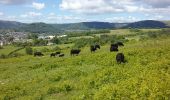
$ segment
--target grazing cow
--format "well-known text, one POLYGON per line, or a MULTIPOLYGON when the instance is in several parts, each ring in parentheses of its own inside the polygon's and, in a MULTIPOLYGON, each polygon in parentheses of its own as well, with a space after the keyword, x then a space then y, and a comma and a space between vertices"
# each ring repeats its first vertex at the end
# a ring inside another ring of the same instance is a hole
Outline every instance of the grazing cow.
POLYGON ((100 45, 96 44, 98 45, 95 45, 95 47, 96 49, 100 49, 100 45))
POLYGON ((113 47, 114 47, 118 48, 118 44, 116 43, 110 45, 113 47))
POLYGON ((111 44, 110 48, 110 52, 114 51, 118 51, 118 45, 116 44, 111 44))
POLYGON ((116 59, 117 63, 120 63, 118 64, 123 63, 125 62, 124 58, 124 54, 123 53, 119 53, 116 55, 116 59))
POLYGON ((64 54, 59 54, 59 57, 64 57, 64 54))
POLYGON ((50 57, 55 57, 56 55, 56 53, 52 53, 51 52, 50 57))
POLYGON ((57 55, 61 53, 59 50, 58 52, 54 53, 57 55))
POLYGON ((91 52, 94 52, 98 49, 100 49, 100 45, 91 45, 90 48, 91 52))
POLYGON ((78 55, 79 54, 81 50, 77 49, 72 49, 70 52, 71 57, 73 55, 78 55))
POLYGON ((40 52, 35 52, 34 54, 34 58, 36 56, 43 56, 45 55, 40 52))
POLYGON ((115 43, 119 46, 123 46, 125 45, 121 42, 120 42, 115 43))
POLYGON ((90 48, 91 52, 97 51, 96 50, 95 46, 91 45, 90 48))

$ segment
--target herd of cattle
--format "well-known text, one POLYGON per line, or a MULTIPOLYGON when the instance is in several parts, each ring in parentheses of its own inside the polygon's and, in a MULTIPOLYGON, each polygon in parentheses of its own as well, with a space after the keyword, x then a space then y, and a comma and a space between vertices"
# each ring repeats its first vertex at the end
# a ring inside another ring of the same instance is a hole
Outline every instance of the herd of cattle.
MULTIPOLYGON (((110 47, 110 52, 114 52, 113 51, 117 52, 118 51, 118 47, 120 46, 124 46, 125 45, 121 42, 116 42, 118 43, 111 44, 110 47)), ((117 63, 124 63, 125 62, 124 58, 124 54, 122 53, 117 53, 116 58, 117 63)), ((79 49, 71 49, 70 54, 72 56, 77 55, 82 51, 79 49)), ((56 53, 52 53, 51 52, 50 57, 56 57, 56 56, 60 57, 64 57, 64 53, 58 52, 54 52, 56 53)), ((100 49, 100 45, 91 45, 90 47, 90 51, 93 52, 94 52, 98 49, 100 49)), ((34 55, 34 57, 39 56, 43 56, 45 55, 41 53, 43 52, 35 52, 34 55)))

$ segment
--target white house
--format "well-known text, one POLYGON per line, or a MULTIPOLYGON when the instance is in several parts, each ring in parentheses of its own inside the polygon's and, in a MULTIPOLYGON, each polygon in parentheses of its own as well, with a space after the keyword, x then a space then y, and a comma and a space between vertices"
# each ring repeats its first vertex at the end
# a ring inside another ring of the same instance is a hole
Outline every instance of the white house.
POLYGON ((52 39, 56 36, 54 36, 50 35, 52 36, 46 36, 50 39, 52 39))
POLYGON ((0 46, 3 46, 4 45, 4 41, 0 40, 0 46))
POLYGON ((68 35, 59 35, 61 36, 57 36, 57 38, 66 37, 68 35))

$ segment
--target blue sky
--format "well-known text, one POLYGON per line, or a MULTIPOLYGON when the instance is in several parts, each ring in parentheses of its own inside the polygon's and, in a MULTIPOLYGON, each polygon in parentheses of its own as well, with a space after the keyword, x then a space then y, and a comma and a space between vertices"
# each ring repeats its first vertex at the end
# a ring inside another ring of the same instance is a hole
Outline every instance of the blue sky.
POLYGON ((131 22, 143 20, 170 20, 170 0, 0 0, 0 20, 6 20, 23 22, 28 23, 36 22, 55 23, 72 23, 79 22, 92 21, 113 22, 131 22))

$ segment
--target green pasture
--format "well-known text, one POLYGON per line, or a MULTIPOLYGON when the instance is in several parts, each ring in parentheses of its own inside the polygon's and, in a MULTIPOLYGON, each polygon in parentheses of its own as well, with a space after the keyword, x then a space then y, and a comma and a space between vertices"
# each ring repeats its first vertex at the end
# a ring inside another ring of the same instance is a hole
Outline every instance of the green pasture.
MULTIPOLYGON (((32 55, 27 55, 24 48, 16 53, 22 54, 22 56, 3 59, 0 59, 0 100, 170 100, 170 37, 165 35, 161 35, 155 38, 148 38, 141 41, 141 35, 134 35, 126 37, 129 41, 125 42, 123 47, 119 47, 119 52, 124 53, 126 62, 127 63, 117 64, 115 57, 118 52, 109 52, 110 44, 108 43, 104 45, 100 49, 93 53, 90 52, 90 48, 88 45, 82 48, 80 54, 77 56, 70 56, 70 51, 74 44, 65 44, 49 46, 41 46, 31 47, 35 50, 40 51, 45 55, 42 57, 35 57, 32 55), (52 49, 59 46, 61 52, 66 55, 63 57, 50 57, 50 53, 54 52, 56 51, 52 49)), ((119 30, 113 30, 108 34, 118 35, 137 34, 132 32, 127 29, 121 29, 119 30)), ((0 49, 0 54, 7 54, 18 48, 13 46, 4 46, 3 49, 0 49)), ((149 29, 145 29, 144 31, 149 31, 149 29)))
POLYGON ((79 56, 70 56, 69 52, 70 49, 63 50, 66 56, 62 58, 57 57, 53 58, 49 57, 48 53, 43 57, 35 57, 26 55, 21 57, 4 59, 0 59, 0 99, 3 100, 106 100, 123 99, 127 100, 131 99, 136 100, 144 99, 155 100, 170 100, 170 44, 170 38, 166 37, 162 37, 155 39, 151 39, 144 41, 127 42, 124 47, 119 47, 119 52, 123 52, 127 61, 126 63, 122 64, 117 64, 115 58, 116 52, 109 53, 109 44, 101 47, 102 48, 94 53, 90 53, 89 47, 84 47, 81 52, 79 56))

